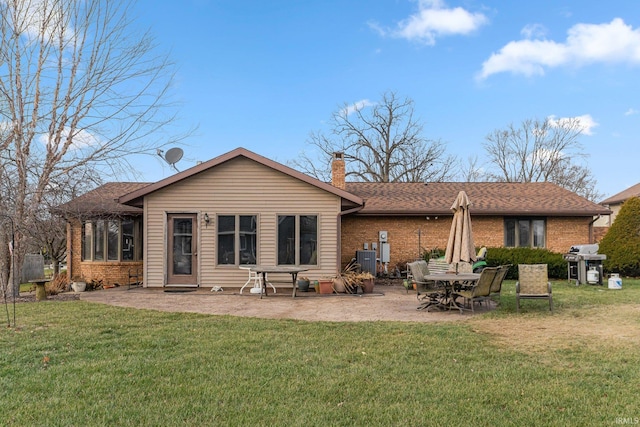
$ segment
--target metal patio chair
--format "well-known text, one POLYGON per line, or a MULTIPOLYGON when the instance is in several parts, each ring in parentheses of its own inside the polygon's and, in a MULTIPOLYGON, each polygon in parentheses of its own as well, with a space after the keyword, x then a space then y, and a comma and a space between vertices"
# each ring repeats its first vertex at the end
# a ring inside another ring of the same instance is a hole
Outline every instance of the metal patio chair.
POLYGON ((547 264, 518 264, 519 276, 518 281, 516 284, 516 296, 517 312, 520 312, 520 299, 548 299, 551 313, 553 312, 552 287, 548 279, 548 268, 547 264))

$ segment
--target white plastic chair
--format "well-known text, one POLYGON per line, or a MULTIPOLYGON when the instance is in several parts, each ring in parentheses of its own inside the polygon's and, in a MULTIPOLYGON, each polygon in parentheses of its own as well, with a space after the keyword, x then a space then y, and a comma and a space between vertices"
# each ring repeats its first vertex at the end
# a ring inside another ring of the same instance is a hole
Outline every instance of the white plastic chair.
MULTIPOLYGON (((246 286, 253 282, 253 289, 257 289, 258 291, 252 293, 262 293, 262 275, 258 273, 251 270, 251 266, 245 265, 239 267, 240 269, 247 270, 249 274, 248 280, 246 282, 241 288, 240 291, 241 295, 246 286)), ((268 281, 266 274, 265 275, 265 279, 267 279, 267 285, 271 286, 275 294, 276 292, 275 286, 268 281)))

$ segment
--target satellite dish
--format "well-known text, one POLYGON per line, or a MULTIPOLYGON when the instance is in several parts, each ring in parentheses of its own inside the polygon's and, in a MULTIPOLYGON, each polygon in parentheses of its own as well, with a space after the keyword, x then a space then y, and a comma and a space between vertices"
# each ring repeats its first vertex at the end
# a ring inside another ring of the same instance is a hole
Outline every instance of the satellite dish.
POLYGON ((169 149, 163 156, 163 151, 157 148, 157 154, 161 157, 172 167, 177 171, 178 170, 175 165, 178 161, 180 161, 183 156, 183 149, 176 147, 169 149))
POLYGON ((183 150, 180 148, 175 147, 170 149, 169 149, 165 155, 165 159, 170 165, 175 167, 174 165, 182 158, 183 154, 183 150))

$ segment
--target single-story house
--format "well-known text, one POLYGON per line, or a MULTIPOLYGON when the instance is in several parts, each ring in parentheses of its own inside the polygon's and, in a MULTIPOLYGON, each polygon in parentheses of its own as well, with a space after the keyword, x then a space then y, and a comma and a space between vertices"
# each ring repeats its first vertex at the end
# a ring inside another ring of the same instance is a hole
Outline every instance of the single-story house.
POLYGON ((323 182, 243 148, 239 148, 155 183, 109 183, 85 194, 60 207, 68 222, 68 270, 71 277, 101 280, 106 284, 126 284, 131 269, 142 268, 145 287, 186 286, 239 286, 247 280, 247 272, 238 267, 252 264, 304 266, 309 271, 303 274, 313 279, 334 275, 362 249, 376 250, 376 256, 391 269, 417 258, 425 250, 445 247, 452 219, 451 205, 460 190, 466 191, 472 203, 470 208, 476 245, 493 247, 506 246, 539 247, 565 253, 572 244, 591 243, 594 217, 611 213, 608 209, 551 183, 391 183, 345 182, 345 166, 342 154, 336 153, 332 166, 332 184, 323 182))

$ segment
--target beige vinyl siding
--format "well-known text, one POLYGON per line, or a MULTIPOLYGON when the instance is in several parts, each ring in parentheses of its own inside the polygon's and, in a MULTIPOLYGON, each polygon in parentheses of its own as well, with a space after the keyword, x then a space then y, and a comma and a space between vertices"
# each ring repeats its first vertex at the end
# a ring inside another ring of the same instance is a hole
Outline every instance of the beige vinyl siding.
MULTIPOLYGON (((303 274, 313 279, 335 274, 338 268, 337 253, 338 232, 337 227, 341 201, 339 197, 246 158, 239 157, 153 193, 145 198, 145 278, 146 286, 155 287, 164 286, 166 266, 166 214, 171 213, 198 213, 198 242, 199 282, 202 287, 223 286, 241 286, 247 281, 247 272, 235 266, 216 265, 216 245, 217 215, 256 215, 258 232, 258 263, 272 265, 276 264, 277 215, 318 215, 318 267, 303 274), (204 212, 211 218, 207 226, 203 220, 204 212)), ((279 278, 284 280, 291 277, 287 275, 279 278)))

